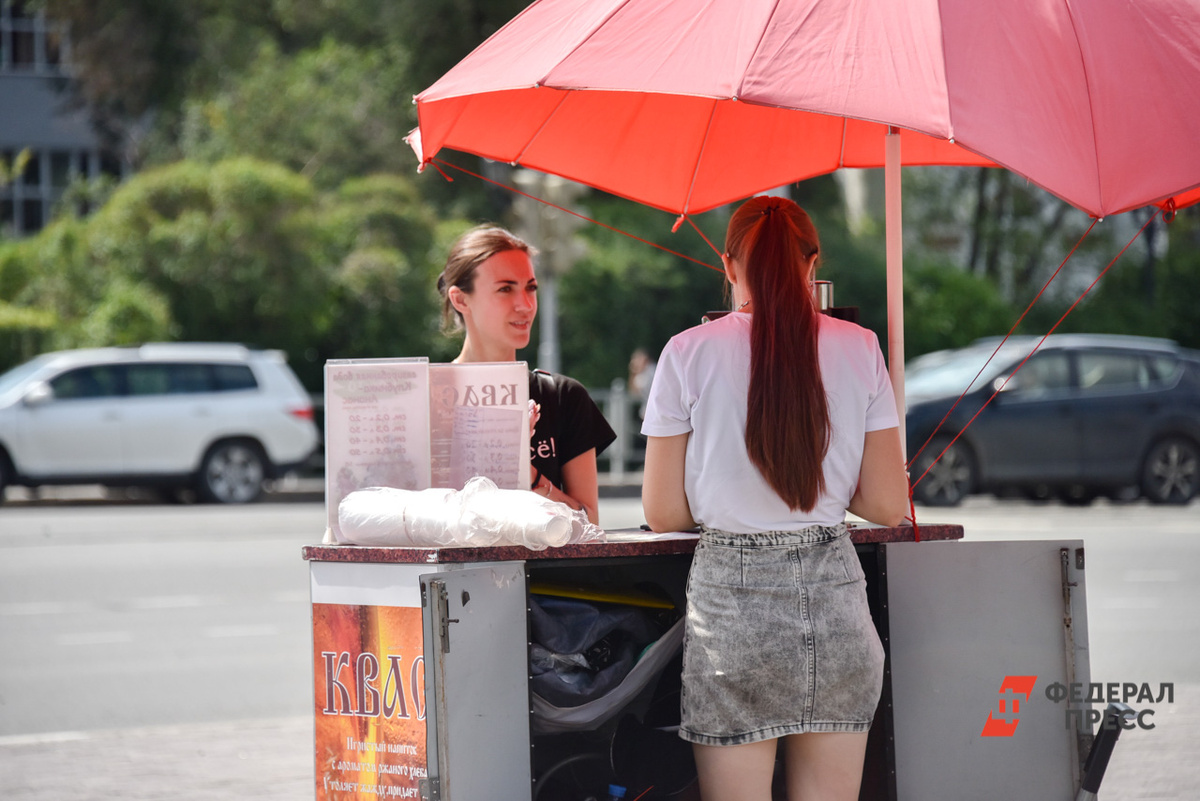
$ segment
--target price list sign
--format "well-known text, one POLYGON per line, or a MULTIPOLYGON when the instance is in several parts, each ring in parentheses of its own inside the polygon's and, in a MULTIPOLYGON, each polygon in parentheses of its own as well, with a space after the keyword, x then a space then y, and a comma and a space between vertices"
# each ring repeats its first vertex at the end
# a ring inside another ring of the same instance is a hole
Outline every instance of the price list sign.
POLYGON ((430 413, 431 465, 433 486, 461 489, 470 478, 477 475, 489 477, 501 489, 529 489, 529 451, 528 398, 529 373, 525 362, 506 363, 430 364, 430 413))
POLYGON ((521 483, 521 441, 524 421, 529 413, 525 410, 459 406, 454 409, 454 435, 451 445, 450 472, 450 485, 455 487, 464 486, 469 479, 475 476, 488 476, 502 489, 528 489, 528 470, 524 471, 525 483, 521 483))
POLYGON ((329 528, 338 536, 337 511, 341 500, 353 490, 378 486, 412 490, 426 489, 431 486, 429 407, 430 391, 428 359, 403 359, 332 360, 326 363, 325 384, 326 499, 329 528))

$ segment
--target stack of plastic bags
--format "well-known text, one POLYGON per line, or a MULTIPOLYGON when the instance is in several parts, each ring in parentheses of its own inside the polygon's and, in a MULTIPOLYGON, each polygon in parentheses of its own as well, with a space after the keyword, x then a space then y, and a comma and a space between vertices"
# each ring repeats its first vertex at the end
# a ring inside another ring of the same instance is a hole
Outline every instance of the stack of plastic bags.
POLYGON ((423 547, 486 547, 500 545, 518 545, 533 550, 604 539, 604 531, 588 521, 586 514, 528 491, 499 489, 489 478, 475 477, 460 491, 442 488, 414 491, 383 487, 375 487, 355 491, 344 497, 338 507, 339 542, 361 545, 423 547))

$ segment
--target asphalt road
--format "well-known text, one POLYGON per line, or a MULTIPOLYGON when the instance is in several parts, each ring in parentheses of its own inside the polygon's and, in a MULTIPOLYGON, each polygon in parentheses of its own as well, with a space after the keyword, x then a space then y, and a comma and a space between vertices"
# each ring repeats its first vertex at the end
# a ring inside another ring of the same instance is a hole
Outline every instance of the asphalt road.
MULTIPOLYGON (((5 798, 161 798, 186 775, 182 798, 311 798, 311 681, 307 566, 299 549, 320 539, 325 514, 318 495, 292 494, 248 507, 172 506, 94 502, 10 504, 0 509, 0 787, 5 798)), ((918 509, 918 521, 963 523, 967 539, 1079 539, 1085 542, 1092 681, 1176 683, 1176 703, 1159 711, 1157 731, 1124 736, 1106 781, 1108 798, 1191 798, 1199 778, 1194 755, 1200 752, 1200 644, 1194 610, 1200 608, 1200 503, 1184 509, 1098 502, 1088 508, 976 498, 957 510, 918 509)), ((602 524, 614 529, 642 522, 637 499, 605 498, 601 504, 602 524)))

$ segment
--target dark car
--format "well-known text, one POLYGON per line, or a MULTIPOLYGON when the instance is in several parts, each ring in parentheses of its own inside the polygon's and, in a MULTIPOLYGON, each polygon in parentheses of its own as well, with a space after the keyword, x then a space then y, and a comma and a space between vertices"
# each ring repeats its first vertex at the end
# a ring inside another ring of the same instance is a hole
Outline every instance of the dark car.
POLYGON ((973 492, 1019 492, 1033 498, 1056 497, 1083 504, 1100 495, 1132 497, 1139 493, 1155 503, 1187 504, 1200 490, 1200 351, 1184 349, 1169 340, 1109 335, 1051 335, 1017 372, 1041 337, 1011 337, 988 363, 1000 339, 982 339, 966 348, 927 354, 906 365, 907 445, 910 457, 923 447, 911 470, 915 500, 929 505, 952 506, 973 492), (935 429, 969 384, 971 388, 934 435, 935 429), (924 477, 929 464, 961 433, 924 477))

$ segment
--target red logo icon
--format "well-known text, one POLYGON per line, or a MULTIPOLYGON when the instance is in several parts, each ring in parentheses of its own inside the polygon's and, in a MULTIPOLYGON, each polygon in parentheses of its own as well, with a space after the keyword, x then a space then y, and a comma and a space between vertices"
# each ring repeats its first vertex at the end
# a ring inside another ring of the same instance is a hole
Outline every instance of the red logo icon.
POLYGON ((1006 676, 1001 684, 998 711, 989 711, 988 718, 981 733, 985 737, 1011 737, 1015 731, 1019 722, 1019 715, 1022 695, 1027 702, 1032 693, 1037 676, 1006 676))

